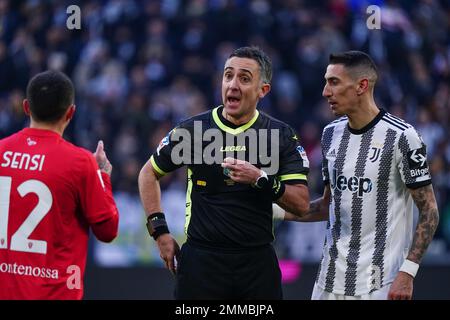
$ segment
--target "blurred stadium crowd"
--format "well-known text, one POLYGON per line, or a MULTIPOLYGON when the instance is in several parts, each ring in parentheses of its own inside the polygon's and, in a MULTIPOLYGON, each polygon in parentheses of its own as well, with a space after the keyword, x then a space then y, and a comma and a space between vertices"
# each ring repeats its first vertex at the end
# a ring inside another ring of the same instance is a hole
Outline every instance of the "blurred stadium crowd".
MULTIPOLYGON (((155 149, 162 137, 180 120, 221 104, 220 89, 223 64, 229 53, 236 47, 253 44, 262 47, 272 59, 274 67, 272 91, 260 104, 260 109, 288 123, 295 128, 310 158, 311 170, 309 181, 312 199, 322 190, 320 137, 323 126, 333 119, 327 103, 321 96, 329 53, 352 49, 365 51, 372 56, 379 67, 380 77, 375 92, 377 105, 413 124, 421 134, 428 147, 428 156, 441 216, 441 221, 432 253, 440 254, 450 250, 450 100, 450 2, 446 0, 393 1, 333 0, 324 1, 290 0, 152 0, 44 1, 37 0, 19 1, 0 0, 0 139, 27 125, 21 106, 27 81, 35 74, 49 68, 64 71, 73 79, 76 89, 76 117, 67 132, 66 139, 94 151, 97 139, 103 139, 113 167, 113 186, 122 215, 121 227, 135 224, 143 228, 143 214, 139 207, 137 176, 141 167, 155 149), (66 7, 76 3, 81 9, 81 30, 66 29, 66 7), (366 25, 368 4, 381 6, 381 30, 369 30, 366 25), (138 210, 138 222, 131 221, 128 213, 138 210)), ((313 261, 319 261, 323 237, 314 227, 284 222, 278 229, 278 247, 282 255, 313 261)), ((185 173, 180 170, 163 180, 165 210, 177 212, 181 230, 184 223, 184 193, 185 173)))

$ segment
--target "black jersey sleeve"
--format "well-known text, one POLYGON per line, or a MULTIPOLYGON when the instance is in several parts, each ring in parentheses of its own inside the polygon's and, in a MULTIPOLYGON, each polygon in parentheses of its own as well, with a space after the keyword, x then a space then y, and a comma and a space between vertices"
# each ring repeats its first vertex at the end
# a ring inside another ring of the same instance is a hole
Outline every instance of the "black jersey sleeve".
POLYGON ((305 149, 300 145, 299 140, 295 132, 292 128, 287 126, 281 129, 280 138, 280 168, 277 175, 281 181, 287 184, 299 184, 297 183, 307 184, 307 177, 309 170, 309 161, 305 149))
POLYGON ((189 131, 182 126, 177 126, 168 133, 160 142, 157 148, 150 158, 150 161, 155 171, 159 173, 162 176, 179 168, 186 164, 177 149, 182 149, 178 148, 183 141, 183 139, 179 136, 183 137, 184 130, 187 134, 189 131))

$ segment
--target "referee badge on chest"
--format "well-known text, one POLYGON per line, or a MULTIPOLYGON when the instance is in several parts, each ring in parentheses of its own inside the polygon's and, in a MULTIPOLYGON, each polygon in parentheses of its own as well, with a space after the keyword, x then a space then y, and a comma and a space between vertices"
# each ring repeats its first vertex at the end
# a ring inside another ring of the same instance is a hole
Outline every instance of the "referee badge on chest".
POLYGON ((234 181, 231 179, 224 179, 225 184, 228 186, 233 186, 235 185, 235 181, 234 181))

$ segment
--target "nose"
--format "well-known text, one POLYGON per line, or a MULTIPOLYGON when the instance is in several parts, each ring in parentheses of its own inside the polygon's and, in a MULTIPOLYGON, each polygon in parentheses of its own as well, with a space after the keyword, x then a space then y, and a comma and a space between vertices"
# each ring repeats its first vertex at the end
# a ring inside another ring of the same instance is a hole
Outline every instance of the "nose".
POLYGON ((238 89, 238 78, 239 77, 235 76, 229 81, 229 89, 238 89))
POLYGON ((326 84, 323 89, 322 96, 327 98, 332 96, 332 93, 328 86, 328 84, 326 84))

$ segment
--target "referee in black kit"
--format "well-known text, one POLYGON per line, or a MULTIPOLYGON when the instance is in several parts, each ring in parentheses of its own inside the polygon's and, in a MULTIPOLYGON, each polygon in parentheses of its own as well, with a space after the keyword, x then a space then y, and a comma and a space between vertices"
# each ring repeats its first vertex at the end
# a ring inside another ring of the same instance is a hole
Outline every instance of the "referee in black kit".
POLYGON ((281 274, 276 255, 271 243, 274 239, 272 220, 272 203, 275 202, 288 211, 301 216, 309 210, 309 192, 307 186, 308 161, 305 151, 299 144, 296 134, 288 125, 257 110, 257 102, 269 93, 272 73, 271 61, 263 51, 255 47, 243 47, 234 51, 225 62, 222 83, 222 93, 223 105, 183 121, 162 140, 156 151, 142 169, 139 176, 139 187, 141 199, 148 218, 147 226, 150 234, 156 241, 167 268, 176 274, 175 299, 282 299, 281 274), (188 239, 181 249, 170 234, 161 206, 159 178, 185 164, 188 168, 185 230, 188 239))

